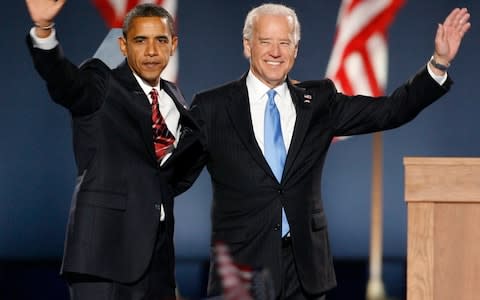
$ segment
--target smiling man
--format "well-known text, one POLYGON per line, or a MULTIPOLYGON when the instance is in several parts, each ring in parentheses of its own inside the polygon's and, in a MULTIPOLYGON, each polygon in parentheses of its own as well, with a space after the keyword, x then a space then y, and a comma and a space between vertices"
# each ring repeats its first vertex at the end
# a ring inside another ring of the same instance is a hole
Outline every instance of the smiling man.
MULTIPOLYGON (((454 9, 437 30, 432 59, 410 80, 398 88, 389 96, 374 98, 363 96, 348 96, 338 93, 331 80, 304 82, 296 86, 287 77, 294 64, 297 55, 300 37, 300 25, 294 11, 286 6, 275 4, 265 4, 251 10, 246 17, 243 33, 244 54, 250 61, 250 69, 241 79, 196 95, 192 104, 192 110, 207 138, 207 152, 204 159, 211 178, 213 190, 212 225, 212 252, 216 240, 228 244, 234 260, 239 264, 268 270, 272 276, 276 299, 325 299, 325 293, 336 285, 327 229, 327 220, 323 207, 321 193, 322 169, 330 143, 334 137, 367 133, 395 128, 411 120, 423 109, 447 92, 452 82, 445 71, 457 53, 463 36, 470 27, 467 9, 454 9)), ((221 294, 221 283, 216 273, 215 261, 212 261, 209 283, 209 295, 221 294)))
POLYGON ((173 83, 161 79, 161 75, 178 45, 172 17, 164 8, 151 4, 138 5, 129 12, 124 21, 123 36, 119 38, 120 50, 127 59, 112 71, 99 59, 90 59, 78 67, 66 58, 55 36, 54 19, 65 4, 65 0, 25 0, 34 25, 27 39, 35 67, 46 83, 52 100, 68 110, 72 119, 74 152, 78 175, 68 222, 61 273, 68 282, 71 299, 80 300, 175 299, 173 232, 173 197, 188 188, 175 182, 182 172, 190 167, 190 159, 202 151, 198 127, 186 110, 182 95, 173 83))

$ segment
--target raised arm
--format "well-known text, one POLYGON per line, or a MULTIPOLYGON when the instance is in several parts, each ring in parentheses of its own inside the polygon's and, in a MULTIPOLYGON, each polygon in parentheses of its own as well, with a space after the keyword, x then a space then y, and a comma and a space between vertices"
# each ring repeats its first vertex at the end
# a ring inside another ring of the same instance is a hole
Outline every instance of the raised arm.
POLYGON ((470 29, 471 25, 469 21, 470 15, 466 8, 454 8, 446 18, 443 23, 437 25, 438 27, 435 38, 435 49, 433 57, 436 64, 441 64, 440 68, 431 62, 430 63, 435 74, 439 75, 443 75, 445 71, 442 66, 448 67, 455 57, 458 51, 464 35, 470 29))
POLYGON ((35 32, 37 36, 41 38, 49 36, 54 25, 54 20, 64 5, 67 0, 26 0, 26 4, 31 18, 36 28, 35 32))

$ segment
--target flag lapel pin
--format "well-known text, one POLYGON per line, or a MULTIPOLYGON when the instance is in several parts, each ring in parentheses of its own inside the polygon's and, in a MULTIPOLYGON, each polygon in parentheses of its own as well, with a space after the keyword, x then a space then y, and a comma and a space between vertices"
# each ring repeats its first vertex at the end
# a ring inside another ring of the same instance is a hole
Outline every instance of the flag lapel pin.
POLYGON ((304 97, 304 103, 309 104, 311 103, 312 96, 309 94, 305 94, 304 97))

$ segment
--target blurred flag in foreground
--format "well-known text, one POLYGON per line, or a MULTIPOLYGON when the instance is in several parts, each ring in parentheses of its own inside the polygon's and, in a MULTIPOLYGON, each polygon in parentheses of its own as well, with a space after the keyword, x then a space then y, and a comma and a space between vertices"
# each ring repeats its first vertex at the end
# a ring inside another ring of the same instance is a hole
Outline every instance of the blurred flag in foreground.
MULTIPOLYGON (((399 8, 403 5, 404 0, 343 0, 339 11, 333 48, 327 68, 326 77, 332 79, 340 92, 349 95, 359 94, 373 96, 383 95, 387 83, 388 61, 387 30, 399 8)), ((343 139, 346 137, 337 137, 337 139, 343 139)))
POLYGON ((268 270, 253 270, 250 266, 240 265, 234 262, 230 254, 228 246, 221 242, 215 242, 215 262, 217 267, 217 271, 222 283, 222 294, 221 299, 230 300, 274 300, 275 298, 272 280, 268 270))
MULTIPOLYGON (((173 17, 175 20, 177 7, 177 0, 91 0, 100 13, 110 30, 105 38, 93 56, 105 62, 109 67, 113 68, 123 61, 124 58, 119 49, 118 43, 118 39, 122 34, 121 26, 122 27, 124 18, 128 11, 138 4, 145 3, 154 3, 160 5, 166 9, 173 17)), ((175 54, 171 59, 168 65, 162 73, 161 77, 164 79, 175 82, 178 74, 178 47, 175 54)))

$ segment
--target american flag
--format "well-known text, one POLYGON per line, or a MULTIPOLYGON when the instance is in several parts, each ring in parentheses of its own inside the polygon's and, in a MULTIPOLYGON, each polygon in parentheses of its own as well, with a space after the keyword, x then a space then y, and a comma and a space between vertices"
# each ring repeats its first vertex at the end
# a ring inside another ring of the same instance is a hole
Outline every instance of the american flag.
POLYGON ((254 269, 247 265, 241 265, 234 261, 230 253, 229 247, 224 243, 218 240, 215 244, 215 261, 217 269, 216 270, 221 280, 222 288, 222 294, 221 299, 230 300, 271 300, 275 299, 273 283, 271 276, 268 270, 262 269, 254 269))
MULTIPOLYGON (((110 30, 101 44, 95 53, 94 57, 101 59, 110 67, 113 68, 123 61, 124 58, 119 49, 117 40, 122 34, 121 28, 123 23, 123 20, 128 11, 138 4, 147 3, 154 3, 160 5, 166 9, 172 16, 175 20, 177 8, 177 0, 91 0, 100 13, 110 30)), ((178 55, 178 47, 173 57, 171 57, 168 65, 161 75, 162 78, 173 82, 177 80, 179 62, 178 55)))
POLYGON ((234 262, 230 254, 227 245, 221 242, 216 242, 215 247, 215 260, 217 268, 217 272, 222 282, 223 298, 227 300, 253 300, 253 299, 249 291, 252 274, 251 269, 247 268, 242 268, 236 264, 234 262))
MULTIPOLYGON (((326 76, 332 80, 340 92, 349 95, 359 94, 373 96, 379 96, 384 94, 387 80, 388 64, 387 30, 397 12, 403 4, 405 0, 343 0, 338 14, 334 45, 327 68, 326 76)), ((336 137, 337 141, 347 137, 336 137)))

